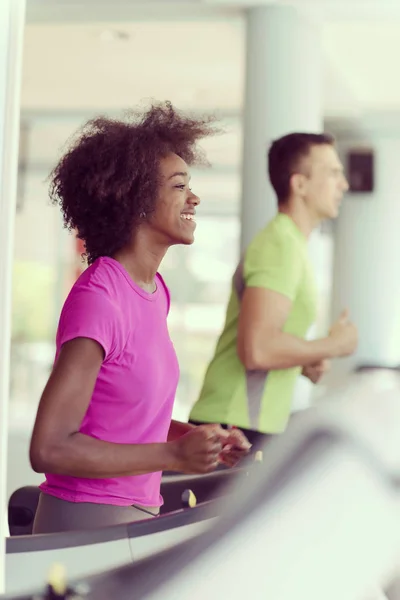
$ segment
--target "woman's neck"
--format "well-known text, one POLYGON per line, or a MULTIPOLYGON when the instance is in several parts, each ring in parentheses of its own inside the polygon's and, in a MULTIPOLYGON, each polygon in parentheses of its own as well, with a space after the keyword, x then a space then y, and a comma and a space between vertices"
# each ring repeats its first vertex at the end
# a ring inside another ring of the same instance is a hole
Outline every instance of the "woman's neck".
POLYGON ((151 235, 145 235, 139 229, 130 244, 126 246, 116 253, 113 258, 122 264, 133 280, 141 287, 149 291, 154 291, 154 282, 156 274, 168 248, 165 245, 157 244, 151 235))

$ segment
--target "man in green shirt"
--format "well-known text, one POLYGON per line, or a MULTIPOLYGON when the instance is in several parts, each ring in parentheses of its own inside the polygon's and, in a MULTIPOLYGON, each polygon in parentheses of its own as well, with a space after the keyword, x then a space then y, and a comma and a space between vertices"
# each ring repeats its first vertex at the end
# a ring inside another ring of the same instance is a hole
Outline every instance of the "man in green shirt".
POLYGON ((273 142, 268 153, 268 168, 270 181, 278 199, 278 214, 253 239, 246 250, 234 274, 224 328, 217 343, 214 356, 207 370, 200 396, 190 413, 190 421, 195 423, 218 422, 225 426, 236 426, 243 430, 252 444, 267 434, 278 434, 284 432, 290 416, 295 383, 301 373, 316 384, 324 372, 329 359, 352 354, 357 347, 357 331, 344 311, 325 338, 309 341, 305 339, 308 330, 316 318, 317 298, 313 272, 308 255, 308 237, 323 220, 337 217, 342 197, 348 186, 332 137, 324 134, 292 133, 273 142))

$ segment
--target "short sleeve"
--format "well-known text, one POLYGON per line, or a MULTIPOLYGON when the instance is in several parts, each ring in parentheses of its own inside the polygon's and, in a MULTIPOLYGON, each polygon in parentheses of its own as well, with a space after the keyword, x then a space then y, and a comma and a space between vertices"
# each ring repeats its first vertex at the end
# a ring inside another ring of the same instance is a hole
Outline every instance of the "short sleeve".
POLYGON ((58 349, 67 342, 79 337, 92 339, 101 345, 105 354, 105 361, 115 358, 121 351, 124 346, 122 316, 119 307, 113 303, 107 295, 90 290, 79 290, 71 294, 64 305, 57 334, 57 343, 58 349))
POLYGON ((255 240, 259 243, 254 243, 250 245, 246 253, 244 261, 244 278, 246 287, 259 287, 272 290, 281 294, 294 301, 301 279, 304 265, 302 249, 295 242, 291 236, 281 238, 266 241, 261 239, 255 240))

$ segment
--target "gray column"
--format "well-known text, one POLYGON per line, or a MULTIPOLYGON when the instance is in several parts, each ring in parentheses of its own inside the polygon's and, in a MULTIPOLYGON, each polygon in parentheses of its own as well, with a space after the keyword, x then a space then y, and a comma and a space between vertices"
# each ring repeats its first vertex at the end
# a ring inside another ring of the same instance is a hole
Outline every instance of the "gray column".
POLYGON ((400 365, 400 196, 399 160, 400 152, 400 114, 365 115, 361 121, 352 123, 350 128, 338 123, 326 124, 336 135, 344 164, 350 149, 372 149, 374 153, 374 191, 370 193, 347 194, 335 227, 335 247, 332 304, 333 316, 337 315, 343 307, 348 307, 351 315, 359 330, 359 348, 354 356, 337 362, 335 373, 341 376, 358 364, 373 363, 388 366, 400 365))
POLYGON ((11 328, 11 279, 13 256, 14 216, 15 218, 19 127, 20 89, 24 21, 25 15, 25 0, 1 0, 0 5, 0 258, 0 411, 0 595, 5 591, 5 574, 4 570, 5 554, 5 539, 7 532, 5 517, 7 501, 6 491, 7 445, 9 386, 10 346, 11 328))
POLYGON ((242 251, 254 235, 276 213, 276 200, 267 181, 266 162, 267 148, 272 140, 287 133, 298 131, 320 132, 323 124, 321 62, 319 27, 291 6, 266 6, 250 9, 247 13, 247 49, 244 124, 241 245, 242 251))

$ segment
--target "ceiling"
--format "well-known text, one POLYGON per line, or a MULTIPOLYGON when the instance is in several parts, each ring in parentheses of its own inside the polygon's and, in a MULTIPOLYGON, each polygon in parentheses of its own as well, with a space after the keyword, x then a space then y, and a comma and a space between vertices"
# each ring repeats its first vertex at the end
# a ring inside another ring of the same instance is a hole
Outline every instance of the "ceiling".
MULTIPOLYGON (((245 39, 244 18, 239 14, 223 21, 197 20, 96 23, 45 24, 31 23, 26 26, 22 95, 22 109, 38 111, 87 112, 100 109, 116 110, 135 104, 145 98, 168 98, 184 109, 203 110, 215 109, 233 115, 241 111, 243 99, 245 39)), ((325 60, 325 71, 323 85, 325 114, 333 115, 360 110, 396 108, 400 106, 400 80, 396 75, 400 50, 400 22, 326 22, 321 26, 325 60)))
MULTIPOLYGON (((86 118, 100 112, 115 113, 149 99, 169 99, 181 109, 202 112, 215 112, 226 121, 229 134, 210 141, 212 159, 222 167, 236 167, 240 161, 241 133, 240 115, 243 107, 245 64, 245 11, 224 1, 189 0, 179 4, 166 0, 161 4, 147 0, 146 4, 134 2, 89 0, 84 2, 39 0, 28 0, 28 20, 26 25, 22 90, 22 116, 31 125, 30 144, 33 162, 46 168, 70 133, 86 118)), ((320 22, 324 54, 323 100, 325 117, 353 117, 371 111, 400 110, 400 79, 395 75, 400 54, 400 9, 398 17, 388 11, 400 6, 400 0, 379 0, 380 11, 378 16, 376 0, 357 0, 350 2, 335 0, 336 9, 347 7, 347 16, 325 16, 320 22)), ((293 5, 310 6, 308 0, 292 0, 293 5)), ((332 7, 330 0, 319 0, 318 6, 332 7)))
POLYGON ((236 112, 241 107, 244 70, 244 36, 242 19, 235 18, 225 22, 200 21, 154 22, 98 24, 42 25, 34 24, 26 26, 22 97, 23 108, 46 110, 51 109, 70 111, 104 108, 116 110, 133 105, 145 98, 168 98, 184 109, 206 109, 221 108, 228 112, 236 112))
POLYGON ((130 20, 134 19, 151 18, 156 14, 158 18, 175 20, 188 17, 202 18, 210 15, 222 18, 239 10, 257 5, 270 5, 291 4, 327 18, 354 19, 371 19, 375 21, 380 18, 387 19, 400 18, 400 3, 396 0, 240 0, 112 0, 56 0, 27 0, 27 15, 30 22, 39 21, 58 22, 95 20, 108 21, 120 18, 130 20))

